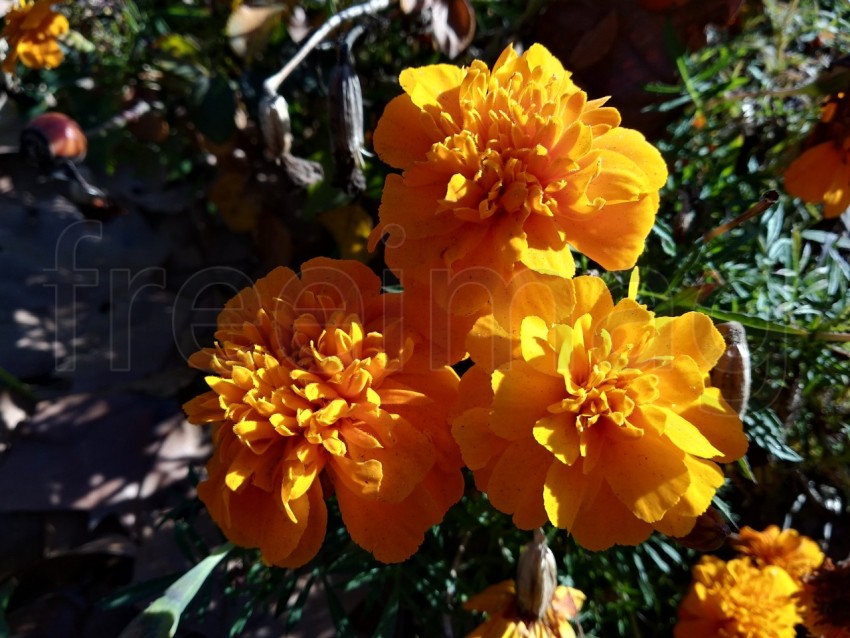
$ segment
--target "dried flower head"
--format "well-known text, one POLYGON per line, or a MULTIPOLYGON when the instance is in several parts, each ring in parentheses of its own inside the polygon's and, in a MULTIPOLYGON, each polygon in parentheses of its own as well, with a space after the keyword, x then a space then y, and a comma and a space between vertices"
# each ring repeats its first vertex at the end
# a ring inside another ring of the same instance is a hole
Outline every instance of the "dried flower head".
POLYGON ((278 268, 230 300, 219 316, 216 346, 193 354, 189 364, 213 373, 205 378, 211 390, 184 405, 191 423, 214 423, 214 453, 198 491, 214 520, 234 544, 259 548, 266 563, 287 567, 303 565, 315 555, 324 539, 327 514, 324 499, 334 492, 345 524, 353 540, 384 562, 403 561, 417 549, 427 529, 441 520, 449 506, 460 498, 463 487, 459 455, 448 431, 445 408, 456 396, 458 377, 449 367, 433 369, 427 362, 427 342, 402 324, 405 295, 380 295, 381 280, 361 263, 317 258, 303 264, 300 278, 288 268, 278 268))
POLYGON ((69 24, 65 16, 52 10, 52 5, 57 4, 60 0, 20 0, 19 6, 12 8, 4 17, 4 26, 0 36, 6 39, 9 49, 2 64, 2 71, 13 74, 19 60, 27 67, 34 69, 56 68, 65 57, 56 39, 68 32, 69 24))
POLYGON ((591 100, 573 82, 558 60, 539 44, 520 55, 508 46, 491 69, 478 59, 465 69, 444 64, 404 70, 399 77, 405 93, 389 103, 374 133, 375 150, 385 162, 404 171, 387 177, 380 206, 380 221, 371 238, 372 247, 387 234, 386 261, 406 286, 408 281, 432 285, 439 301, 458 314, 472 314, 486 305, 492 287, 510 278, 517 269, 526 268, 545 274, 572 278, 575 268, 571 246, 610 270, 631 268, 641 253, 659 204, 658 190, 666 183, 667 170, 659 152, 636 131, 620 127, 618 110, 605 106, 607 98, 591 100), (435 282, 435 273, 447 273, 448 281, 435 282), (462 285, 464 291, 452 298, 452 291, 462 285))
POLYGON ((799 595, 799 602, 803 610, 803 623, 812 636, 820 638, 850 638, 850 607, 847 596, 850 591, 850 559, 834 564, 828 557, 820 568, 803 578, 803 588, 799 595))

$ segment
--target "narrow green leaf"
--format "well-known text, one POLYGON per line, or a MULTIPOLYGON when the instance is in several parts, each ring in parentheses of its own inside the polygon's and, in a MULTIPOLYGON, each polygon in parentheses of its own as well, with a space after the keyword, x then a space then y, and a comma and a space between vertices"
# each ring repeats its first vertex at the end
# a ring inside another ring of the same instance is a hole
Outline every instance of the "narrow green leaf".
POLYGON ((737 321, 746 327, 763 332, 804 337, 811 336, 807 330, 790 326, 740 313, 698 306, 694 309, 705 314, 715 319, 725 321, 737 321))
POLYGON ((154 601, 122 631, 119 638, 173 638, 178 627, 181 615, 214 569, 234 546, 228 543, 220 547, 196 565, 166 590, 163 596, 154 601))

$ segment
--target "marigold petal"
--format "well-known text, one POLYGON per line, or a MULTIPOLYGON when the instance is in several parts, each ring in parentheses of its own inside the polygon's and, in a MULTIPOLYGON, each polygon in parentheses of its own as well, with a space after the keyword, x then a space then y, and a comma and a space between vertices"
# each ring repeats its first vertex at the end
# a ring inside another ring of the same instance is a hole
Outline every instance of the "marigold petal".
POLYGON ((400 245, 406 241, 436 236, 444 249, 456 231, 466 224, 458 219, 449 211, 438 211, 435 202, 443 197, 446 188, 438 183, 415 185, 408 184, 404 178, 398 175, 392 174, 386 177, 380 208, 381 230, 372 231, 381 234, 390 231, 393 245, 400 245))
POLYGON ((522 438, 531 437, 531 432, 535 422, 541 417, 546 415, 545 407, 558 401, 564 396, 564 387, 563 378, 542 374, 529 364, 521 360, 514 360, 493 372, 492 383, 494 395, 491 429, 499 436, 512 441, 522 438))
POLYGON ((464 464, 472 471, 481 469, 497 456, 502 453, 509 442, 493 434, 489 426, 489 408, 473 408, 460 414, 453 419, 452 433, 460 448, 464 464))
POLYGON ((343 520, 353 540, 360 546, 374 554, 375 558, 386 563, 400 562, 410 557, 423 541, 425 532, 434 525, 440 522, 450 506, 459 500, 463 491, 463 478, 459 472, 446 474, 434 469, 405 499, 397 503, 387 503, 382 501, 362 499, 342 485, 336 494, 343 520))
POLYGON ((550 453, 533 439, 529 438, 513 442, 504 452, 495 464, 487 482, 487 492, 491 502, 496 509, 512 515, 514 524, 521 529, 531 529, 541 526, 547 519, 543 501, 543 486, 549 466, 554 462, 550 453))
POLYGON ((657 193, 651 193, 639 201, 608 205, 595 212, 583 215, 571 215, 565 222, 565 230, 568 242, 580 252, 598 263, 607 270, 620 270, 632 268, 643 251, 645 239, 653 225, 659 202, 657 193), (616 237, 618 242, 611 242, 610 237, 616 237))
POLYGON ((587 188, 586 195, 592 201, 600 198, 609 205, 625 202, 635 202, 651 191, 646 175, 640 167, 630 158, 616 152, 603 149, 598 154, 599 171, 587 188))
POLYGON ((224 412, 219 403, 218 395, 213 392, 207 392, 194 398, 183 405, 183 408, 187 415, 187 419, 190 423, 198 425, 222 420, 224 417, 224 412))
POLYGON ((616 350, 634 344, 641 343, 645 335, 652 330, 654 315, 643 306, 633 300, 626 298, 618 302, 607 316, 599 324, 599 328, 607 331, 611 335, 612 348, 616 350))
POLYGON ((515 580, 506 580, 490 586, 481 592, 471 597, 463 604, 463 608, 467 610, 484 612, 490 614, 497 614, 507 609, 514 603, 516 594, 515 580))
POLYGON ((544 46, 538 43, 533 43, 526 51, 523 55, 530 69, 539 68, 543 71, 543 77, 545 80, 564 77, 570 78, 571 73, 565 70, 560 61, 544 46))
POLYGON ((646 540, 652 532, 652 526, 634 516, 633 512, 622 503, 604 480, 592 500, 586 500, 570 531, 578 544, 592 551, 600 551, 609 548, 615 544, 626 545, 636 545, 646 540))
POLYGON ((446 112, 455 123, 459 123, 463 120, 458 101, 459 88, 464 76, 464 70, 454 65, 440 64, 417 68, 408 68, 403 70, 398 78, 402 88, 410 97, 415 106, 421 109, 430 106, 446 112))
POLYGON ((548 342, 549 326, 540 316, 530 315, 523 320, 520 333, 522 358, 541 372, 550 374, 557 368, 557 358, 555 352, 548 342))
POLYGON ((576 415, 569 413, 562 413, 545 417, 539 420, 534 424, 533 435, 536 441, 548 450, 562 463, 572 465, 580 457, 580 437, 576 425, 576 415))
POLYGON ((847 209, 850 204, 850 164, 843 161, 834 171, 832 176, 832 180, 828 189, 823 198, 824 204, 824 218, 831 218, 839 216, 847 209))
POLYGON ((308 526, 301 535, 297 545, 289 554, 272 564, 287 569, 295 569, 304 565, 316 556, 323 543, 326 531, 328 515, 320 484, 316 482, 307 493, 309 504, 309 511, 308 526))
POLYGON ((582 462, 569 465, 559 462, 551 464, 547 472, 544 485, 544 506, 550 521, 553 525, 559 528, 570 530, 574 527, 577 517, 584 504, 592 502, 603 483, 603 474, 598 472, 585 473, 582 462))
POLYGON ((645 139, 641 133, 633 129, 618 127, 599 137, 594 139, 594 148, 605 149, 615 152, 627 157, 643 171, 649 188, 655 190, 661 189, 667 183, 668 173, 666 165, 659 151, 645 139))
POLYGON ((723 485, 724 479, 723 473, 715 463, 687 455, 684 460, 691 477, 691 482, 687 490, 678 503, 669 510, 661 520, 653 523, 653 527, 658 531, 669 536, 680 537, 687 535, 692 531, 696 522, 696 518, 707 510, 718 488, 723 485))
POLYGON ((297 302, 299 309, 305 312, 319 309, 310 308, 304 292, 310 292, 317 297, 326 296, 338 305, 334 310, 342 310, 349 314, 356 314, 367 322, 369 318, 366 311, 371 305, 371 301, 379 297, 381 290, 381 280, 368 266, 356 260, 336 260, 318 256, 303 263, 301 267, 301 286, 303 290, 297 302))
POLYGON ((743 425, 736 411, 722 398, 718 388, 708 387, 699 399, 688 405, 683 407, 679 413, 682 418, 696 426, 714 448, 719 449, 723 453, 713 459, 719 462, 726 463, 739 459, 745 455, 748 447, 748 440, 743 431, 743 425))
POLYGON ((403 94, 390 101, 378 123, 373 135, 373 143, 375 151, 384 162, 398 169, 408 169, 417 161, 422 159, 434 143, 427 135, 420 122, 421 111, 407 94, 403 94))
POLYGON ((784 176, 785 188, 790 195, 811 203, 817 203, 823 201, 825 195, 830 189, 832 183, 843 162, 841 151, 833 141, 828 141, 816 145, 806 150, 792 162, 784 176))
POLYGON ((572 324, 580 317, 586 314, 590 315, 597 321, 611 312, 614 306, 613 300, 604 280, 599 277, 587 276, 573 278, 573 284, 575 291, 575 304, 568 323, 572 324))
POLYGON ((383 476, 383 468, 381 462, 375 459, 356 461, 344 456, 332 455, 329 460, 328 468, 334 480, 334 485, 338 488, 340 484, 344 485, 352 492, 361 497, 375 498, 378 494, 383 476))
POLYGON ((646 405, 639 408, 640 413, 649 421, 655 424, 663 424, 660 428, 664 436, 680 449, 689 454, 704 458, 712 458, 721 454, 702 433, 695 425, 670 409, 653 405, 646 405))
POLYGON ((677 355, 671 362, 664 362, 661 366, 643 369, 655 376, 658 381, 657 389, 659 393, 658 401, 668 404, 687 404, 697 399, 705 391, 704 374, 693 359, 686 355, 677 355))
POLYGON ((529 245, 522 256, 520 261, 527 267, 540 274, 561 277, 569 279, 575 275, 575 262, 571 252, 567 246, 556 251, 547 246, 540 248, 529 245))
POLYGON ((689 312, 678 317, 660 317, 656 319, 657 334, 645 351, 645 358, 654 358, 667 359, 672 356, 686 355, 692 358, 702 372, 707 372, 714 367, 726 348, 725 341, 708 316, 697 312, 689 312))
POLYGON ((668 510, 678 502, 687 489, 691 481, 684 460, 684 452, 664 439, 649 434, 637 439, 621 439, 609 437, 605 446, 603 463, 607 482, 620 501, 640 519, 649 523, 660 520, 668 510))

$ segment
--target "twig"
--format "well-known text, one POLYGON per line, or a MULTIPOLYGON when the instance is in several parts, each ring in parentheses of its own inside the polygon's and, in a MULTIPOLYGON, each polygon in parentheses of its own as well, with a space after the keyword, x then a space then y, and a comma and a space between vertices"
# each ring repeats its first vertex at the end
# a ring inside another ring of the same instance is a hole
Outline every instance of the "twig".
POLYGON ((776 191, 771 190, 766 192, 762 197, 760 201, 755 204, 743 214, 717 227, 706 233, 703 237, 703 242, 706 243, 738 226, 744 222, 762 213, 778 201, 779 196, 776 191))
POLYGON ((146 101, 141 101, 128 109, 118 114, 101 124, 86 131, 86 136, 90 138, 95 136, 104 134, 113 129, 123 128, 126 124, 136 121, 153 109, 152 105, 146 101))
POLYGON ((332 16, 313 33, 293 58, 289 60, 283 68, 264 82, 264 91, 271 96, 277 94, 281 85, 285 80, 316 46, 322 42, 328 35, 346 21, 354 19, 363 15, 376 13, 387 8, 398 0, 369 0, 361 4, 352 6, 332 16))

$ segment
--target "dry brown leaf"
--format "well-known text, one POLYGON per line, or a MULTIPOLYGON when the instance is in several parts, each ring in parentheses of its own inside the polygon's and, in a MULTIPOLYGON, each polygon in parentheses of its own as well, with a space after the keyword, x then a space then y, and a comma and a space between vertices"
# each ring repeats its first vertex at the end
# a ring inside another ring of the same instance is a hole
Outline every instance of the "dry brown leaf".
POLYGON ((235 53, 241 57, 251 57, 264 48, 274 28, 280 23, 288 9, 288 5, 277 4, 269 6, 257 7, 241 5, 229 16, 225 30, 226 35, 230 40, 231 47, 235 53))
POLYGON ((434 41, 442 52, 450 58, 454 58, 469 46, 475 34, 476 26, 475 14, 469 0, 434 0, 431 4, 432 33, 434 41))

